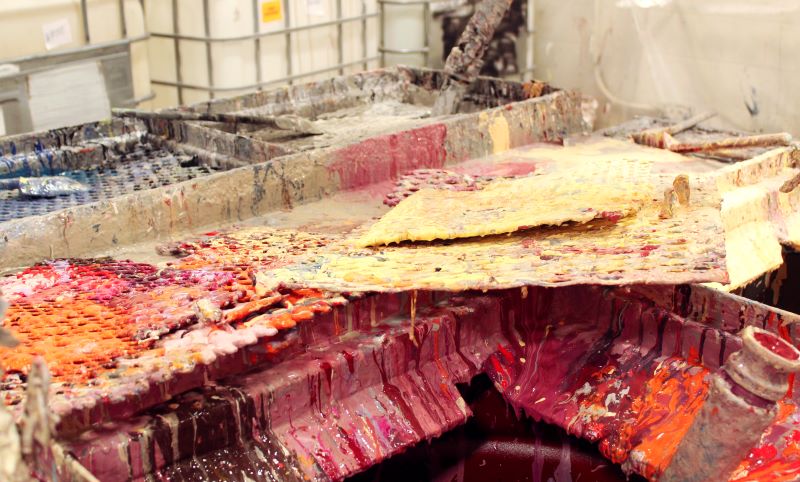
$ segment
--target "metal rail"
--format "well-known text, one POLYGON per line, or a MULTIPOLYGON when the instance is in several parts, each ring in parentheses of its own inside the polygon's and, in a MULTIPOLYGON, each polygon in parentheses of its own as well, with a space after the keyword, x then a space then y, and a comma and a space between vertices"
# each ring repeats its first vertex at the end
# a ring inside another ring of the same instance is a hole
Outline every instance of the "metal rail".
POLYGON ((154 84, 175 87, 181 89, 187 89, 214 92, 226 92, 257 89, 269 85, 285 83, 290 83, 295 80, 302 78, 339 70, 366 62, 380 60, 380 56, 376 55, 370 57, 362 58, 352 61, 330 66, 312 71, 305 72, 267 81, 263 81, 258 83, 231 87, 215 87, 184 83, 156 80, 151 81, 154 84))

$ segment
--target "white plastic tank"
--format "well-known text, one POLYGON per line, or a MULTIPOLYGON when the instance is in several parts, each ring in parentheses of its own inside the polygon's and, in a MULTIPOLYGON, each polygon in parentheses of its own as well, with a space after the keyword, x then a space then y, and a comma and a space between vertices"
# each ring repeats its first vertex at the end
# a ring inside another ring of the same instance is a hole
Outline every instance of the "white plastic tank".
MULTIPOLYGON (((77 48, 87 44, 81 12, 81 0, 0 0, 0 64, 5 60, 77 48)), ((87 0, 88 27, 91 44, 98 44, 121 39, 139 37, 146 33, 143 11, 139 0, 87 0), (123 32, 120 4, 124 5, 125 32, 123 32)), ((151 92, 147 42, 136 42, 131 45, 131 55, 134 98, 144 98, 151 92)), ((148 108, 146 101, 139 108, 148 108)))
POLYGON ((393 2, 384 4, 383 25, 384 31, 383 35, 384 47, 387 51, 384 56, 386 66, 400 64, 419 67, 426 67, 428 63, 428 56, 421 52, 426 48, 430 49, 430 35, 426 27, 431 23, 430 4, 414 2, 393 2))
MULTIPOLYGON (((257 32, 275 32, 284 29, 337 21, 339 14, 337 0, 174 0, 145 0, 145 8, 148 28, 152 34, 162 33, 214 39, 249 38, 209 43, 208 51, 204 41, 182 39, 177 41, 177 53, 180 58, 180 82, 186 85, 224 89, 214 93, 214 97, 227 97, 255 90, 255 84, 335 67, 339 64, 338 48, 340 44, 337 25, 333 24, 313 29, 262 37, 258 40, 248 37, 257 32), (257 68, 260 61, 260 80, 257 68)), ((342 64, 364 59, 363 38, 367 39, 366 56, 377 57, 377 5, 375 0, 341 0, 341 16, 345 18, 373 14, 371 18, 344 23, 341 28, 342 64)), ((150 41, 151 72, 153 81, 178 82, 175 40, 154 35, 150 41)), ((155 83, 153 87, 156 94, 155 104, 158 108, 207 100, 212 96, 204 89, 184 88, 180 98, 176 87, 155 83)), ((304 76, 295 80, 301 82, 338 75, 337 68, 312 76, 304 76)), ((364 64, 344 68, 345 72, 363 70, 364 64)), ((379 61, 373 60, 368 67, 376 67, 379 61)))

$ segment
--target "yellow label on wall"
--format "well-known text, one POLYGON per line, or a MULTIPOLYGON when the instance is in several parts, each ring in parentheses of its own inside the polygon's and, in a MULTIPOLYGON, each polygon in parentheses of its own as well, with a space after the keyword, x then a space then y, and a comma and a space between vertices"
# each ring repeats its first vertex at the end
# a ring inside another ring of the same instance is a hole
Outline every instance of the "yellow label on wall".
POLYGON ((282 9, 281 0, 262 0, 261 5, 261 23, 267 23, 282 20, 282 9))

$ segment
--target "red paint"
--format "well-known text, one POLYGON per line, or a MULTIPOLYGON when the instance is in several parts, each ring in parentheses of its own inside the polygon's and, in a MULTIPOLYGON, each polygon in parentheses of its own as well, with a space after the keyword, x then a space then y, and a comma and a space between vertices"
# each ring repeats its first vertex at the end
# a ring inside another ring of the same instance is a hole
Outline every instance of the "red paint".
POLYGON ((498 349, 499 351, 503 356, 509 364, 514 362, 514 358, 510 351, 509 351, 500 344, 498 342, 498 349))
POLYGON ((446 159, 445 142, 448 128, 443 124, 435 124, 421 128, 373 138, 361 142, 341 149, 335 155, 335 159, 328 167, 330 172, 338 176, 341 189, 352 189, 395 178, 408 171, 421 168, 438 168, 444 165, 446 159))
POLYGON ((623 216, 621 212, 617 211, 601 211, 599 217, 607 220, 613 223, 618 222, 623 216))
POLYGON ((347 363, 348 367, 349 373, 353 374, 355 370, 354 366, 355 358, 353 354, 346 351, 341 352, 347 363))
POLYGON ((785 341, 771 334, 767 333, 758 332, 754 334, 754 338, 763 346, 772 352, 784 358, 791 360, 797 360, 800 356, 797 351, 789 344, 785 341))
MULTIPOLYGON (((791 339, 788 328, 785 324, 781 323, 778 327, 778 332, 781 338, 788 343, 792 345, 791 339)), ((794 392, 795 373, 790 373, 788 377, 788 382, 787 397, 791 397, 794 392)), ((770 319, 772 315, 771 312, 770 319)))
POLYGON ((774 445, 770 444, 766 444, 766 445, 752 449, 749 458, 754 459, 754 463, 758 464, 766 462, 776 457, 777 455, 777 450, 774 445))
POLYGON ((643 257, 649 256, 650 253, 654 250, 658 249, 661 246, 657 245, 645 245, 640 248, 640 255, 643 257))

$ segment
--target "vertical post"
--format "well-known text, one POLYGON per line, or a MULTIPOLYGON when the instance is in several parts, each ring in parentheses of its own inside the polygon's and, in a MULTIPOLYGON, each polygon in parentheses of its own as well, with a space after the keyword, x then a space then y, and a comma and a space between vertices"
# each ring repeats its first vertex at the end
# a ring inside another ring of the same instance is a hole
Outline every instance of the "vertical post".
POLYGON ((125 4, 125 0, 119 0, 119 8, 121 35, 122 38, 127 38, 127 27, 126 23, 125 4))
POLYGON ((382 0, 377 0, 379 11, 379 31, 379 40, 380 62, 380 67, 386 67, 385 58, 385 6, 382 0))
POLYGON ((431 14, 430 1, 426 0, 423 3, 423 14, 424 36, 424 67, 430 67, 430 30, 431 14))
MULTIPOLYGON (((285 50, 287 65, 287 77, 289 77, 288 84, 292 85, 293 81, 291 78, 294 74, 293 70, 292 53, 291 33, 287 31, 285 35, 285 50)), ((289 29, 291 25, 290 12, 290 0, 284 0, 285 9, 284 24, 286 29, 289 29)))
POLYGON ((90 36, 89 28, 88 9, 87 0, 81 0, 80 6, 81 10, 83 30, 84 30, 84 38, 87 45, 91 43, 90 36))
MULTIPOLYGON (((176 81, 177 84, 182 84, 182 73, 180 49, 180 42, 178 38, 173 38, 174 51, 175 57, 176 81)), ((179 32, 179 21, 177 0, 172 0, 172 7, 173 33, 177 35, 179 32)), ((177 87, 177 96, 179 105, 183 105, 183 87, 179 85, 177 87)))
POLYGON ((361 24, 361 28, 362 58, 364 59, 363 66, 363 70, 368 70, 368 64, 367 60, 368 54, 367 41, 368 37, 367 33, 368 21, 366 17, 367 13, 367 5, 366 0, 361 0, 361 12, 363 17, 361 24))
POLYGON ((526 60, 525 71, 520 81, 532 80, 534 78, 533 74, 535 53, 534 52, 535 45, 534 41, 535 35, 535 0, 527 0, 527 15, 526 50, 526 60))
MULTIPOLYGON (((342 21, 343 16, 342 11, 342 0, 336 0, 336 8, 337 30, 337 63, 341 66, 344 62, 344 55, 343 48, 344 50, 343 27, 342 21)), ((344 74, 344 68, 340 66, 339 70, 339 74, 342 75, 344 74)))
POLYGON ((210 99, 214 99, 214 93, 213 89, 214 85, 213 73, 214 75, 213 67, 212 48, 210 40, 210 27, 209 4, 209 0, 203 0, 203 9, 204 31, 205 38, 204 40, 206 55, 207 68, 208 84, 209 88, 208 93, 210 99))
POLYGON ((262 86, 260 85, 263 79, 262 73, 261 54, 261 38, 257 36, 260 32, 260 19, 259 0, 253 0, 253 28, 256 35, 254 47, 254 55, 256 74, 256 83, 259 84, 256 90, 262 90, 262 86))

